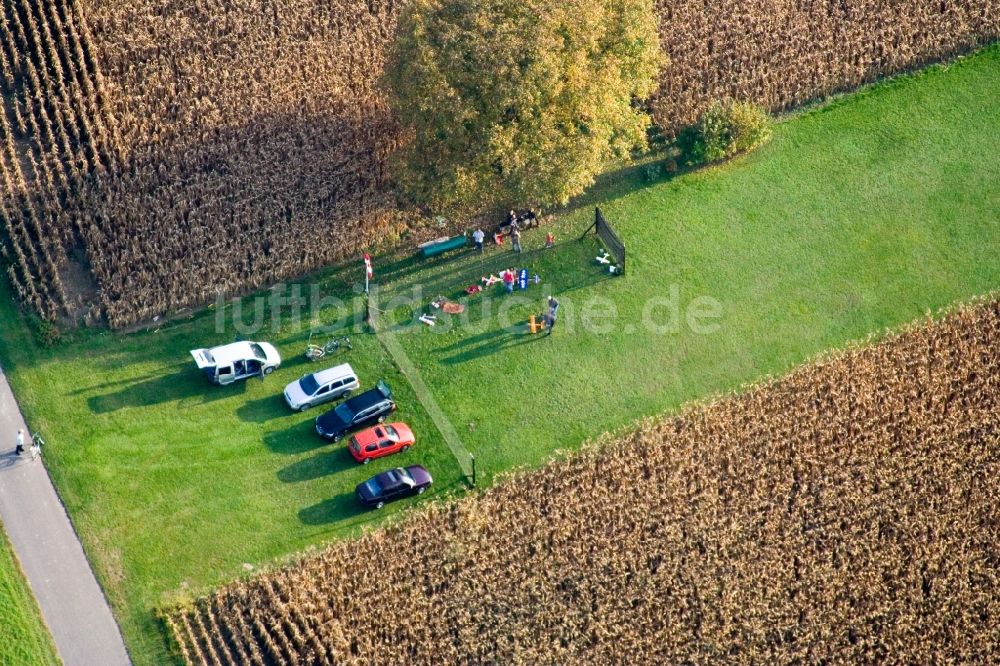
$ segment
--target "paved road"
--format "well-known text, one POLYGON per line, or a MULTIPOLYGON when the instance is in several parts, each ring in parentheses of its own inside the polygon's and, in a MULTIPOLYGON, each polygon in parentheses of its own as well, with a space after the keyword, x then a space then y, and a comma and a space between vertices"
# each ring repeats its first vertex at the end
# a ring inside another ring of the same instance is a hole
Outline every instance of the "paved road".
POLYGON ((60 657, 67 666, 114 666, 130 664, 123 640, 104 595, 95 578, 72 525, 41 461, 33 462, 27 454, 13 456, 14 438, 18 427, 27 429, 3 371, 0 368, 0 517, 54 639, 60 657))

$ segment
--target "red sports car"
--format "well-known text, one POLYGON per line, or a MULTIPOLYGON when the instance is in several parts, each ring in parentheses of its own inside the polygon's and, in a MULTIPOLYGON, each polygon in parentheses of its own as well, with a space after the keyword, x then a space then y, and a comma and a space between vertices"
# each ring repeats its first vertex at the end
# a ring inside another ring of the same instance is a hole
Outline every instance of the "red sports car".
POLYGON ((378 425, 361 431, 351 437, 348 449, 354 458, 363 464, 367 464, 371 459, 388 455, 407 450, 416 442, 410 427, 404 423, 395 423, 378 425))

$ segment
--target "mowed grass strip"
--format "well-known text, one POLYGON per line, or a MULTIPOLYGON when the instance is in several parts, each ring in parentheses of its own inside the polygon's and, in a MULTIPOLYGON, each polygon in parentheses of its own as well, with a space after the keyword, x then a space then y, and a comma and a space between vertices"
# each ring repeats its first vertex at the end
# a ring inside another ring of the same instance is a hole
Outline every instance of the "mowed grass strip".
POLYGON ((5 532, 0 523, 0 621, 4 627, 0 631, 0 664, 30 664, 39 666, 59 663, 51 637, 42 619, 36 602, 12 551, 5 532))
MULTIPOLYGON (((784 369, 820 352, 999 285, 1000 179, 994 156, 1000 152, 1000 49, 994 47, 972 58, 878 86, 779 124, 772 144, 746 158, 649 186, 631 172, 601 183, 578 210, 563 214, 555 227, 560 247, 523 259, 545 282, 528 290, 531 302, 485 316, 473 302, 468 327, 439 334, 425 328, 398 334, 400 343, 487 477, 517 465, 534 465, 605 430, 620 430, 637 419, 784 369), (629 246, 629 274, 610 279, 593 262, 596 240, 575 241, 598 203, 629 246), (501 331, 501 316, 515 324, 540 311, 546 287, 564 301, 560 326, 548 340, 501 331), (705 296, 722 306, 714 333, 696 333, 687 323, 688 308, 705 296), (602 318, 605 333, 581 325, 585 308, 615 308, 618 316, 602 318), (664 299, 652 309, 663 333, 642 326, 642 313, 654 297, 664 299), (670 321, 675 302, 680 318, 675 331, 670 321)), ((421 441, 411 452, 362 467, 349 460, 343 444, 325 445, 312 432, 313 413, 291 415, 279 397, 284 385, 312 367, 302 359, 309 329, 283 319, 248 337, 273 341, 287 362, 274 376, 231 387, 210 387, 195 369, 187 350, 232 341, 232 325, 217 332, 213 313, 143 334, 83 333, 76 342, 45 350, 34 344, 7 297, 0 306, 0 354, 30 424, 48 437, 47 463, 116 612, 136 663, 164 663, 170 655, 154 610, 164 602, 241 575, 246 569, 330 539, 353 535, 414 503, 410 500, 379 513, 359 512, 350 496, 356 482, 390 465, 423 463, 434 473, 438 494, 461 487, 461 471, 414 394, 373 334, 354 334, 355 350, 333 362, 350 361, 368 386, 383 376, 398 394, 400 419, 410 422, 421 441)), ((427 283, 422 304, 440 293, 455 295, 477 271, 475 256, 450 262, 399 262, 397 271, 375 270, 390 293, 427 283)), ((529 250, 542 245, 544 231, 525 237, 529 250)), ((319 315, 325 323, 345 314, 330 306, 319 315)), ((344 286, 327 279, 323 293, 344 286)))

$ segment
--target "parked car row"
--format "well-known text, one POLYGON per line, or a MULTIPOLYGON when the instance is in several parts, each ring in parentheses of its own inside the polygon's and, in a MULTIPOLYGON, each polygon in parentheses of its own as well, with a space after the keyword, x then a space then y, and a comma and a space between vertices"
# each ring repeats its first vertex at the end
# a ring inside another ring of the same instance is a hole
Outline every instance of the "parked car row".
POLYGON ((396 468, 376 475, 365 482, 357 486, 356 493, 359 500, 365 506, 376 508, 382 508, 386 502, 416 494, 422 494, 432 483, 432 477, 425 468, 419 465, 414 465, 404 468, 396 468))
MULTIPOLYGON (((315 419, 315 430, 320 437, 335 442, 352 433, 346 450, 358 463, 367 464, 373 459, 407 451, 416 443, 414 433, 405 422, 385 423, 387 416, 398 408, 390 387, 381 379, 374 387, 357 395, 353 395, 361 386, 357 375, 349 363, 345 363, 310 374, 288 384, 283 391, 284 400, 293 411, 305 411, 320 404, 344 398, 341 402, 315 419)), ((214 384, 225 385, 254 376, 266 376, 281 366, 281 358, 275 347, 269 343, 243 341, 211 348, 190 351, 198 367, 214 384)), ((398 467, 376 475, 356 487, 356 495, 361 504, 367 507, 382 508, 386 502, 424 492, 433 482, 430 473, 419 464, 406 467, 398 467)))
POLYGON ((330 441, 338 441, 348 433, 358 428, 386 421, 386 416, 397 409, 391 390, 385 382, 380 380, 374 388, 346 400, 317 418, 315 424, 317 434, 330 441))
POLYGON ((356 374, 350 365, 345 363, 325 370, 303 376, 302 378, 287 385, 284 391, 285 400, 292 410, 304 411, 312 407, 328 401, 350 396, 352 392, 360 387, 360 383, 356 374))

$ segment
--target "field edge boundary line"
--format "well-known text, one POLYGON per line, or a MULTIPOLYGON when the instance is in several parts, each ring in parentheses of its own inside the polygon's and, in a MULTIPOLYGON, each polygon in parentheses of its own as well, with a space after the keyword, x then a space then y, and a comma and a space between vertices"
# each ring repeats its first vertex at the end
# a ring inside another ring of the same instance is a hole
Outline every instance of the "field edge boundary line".
POLYGON ((472 453, 465 447, 452 423, 438 404, 431 391, 424 381, 419 371, 393 333, 382 330, 378 323, 378 311, 375 305, 369 301, 368 320, 376 336, 412 387, 417 397, 428 413, 459 465, 464 475, 469 478, 473 478, 472 453))

